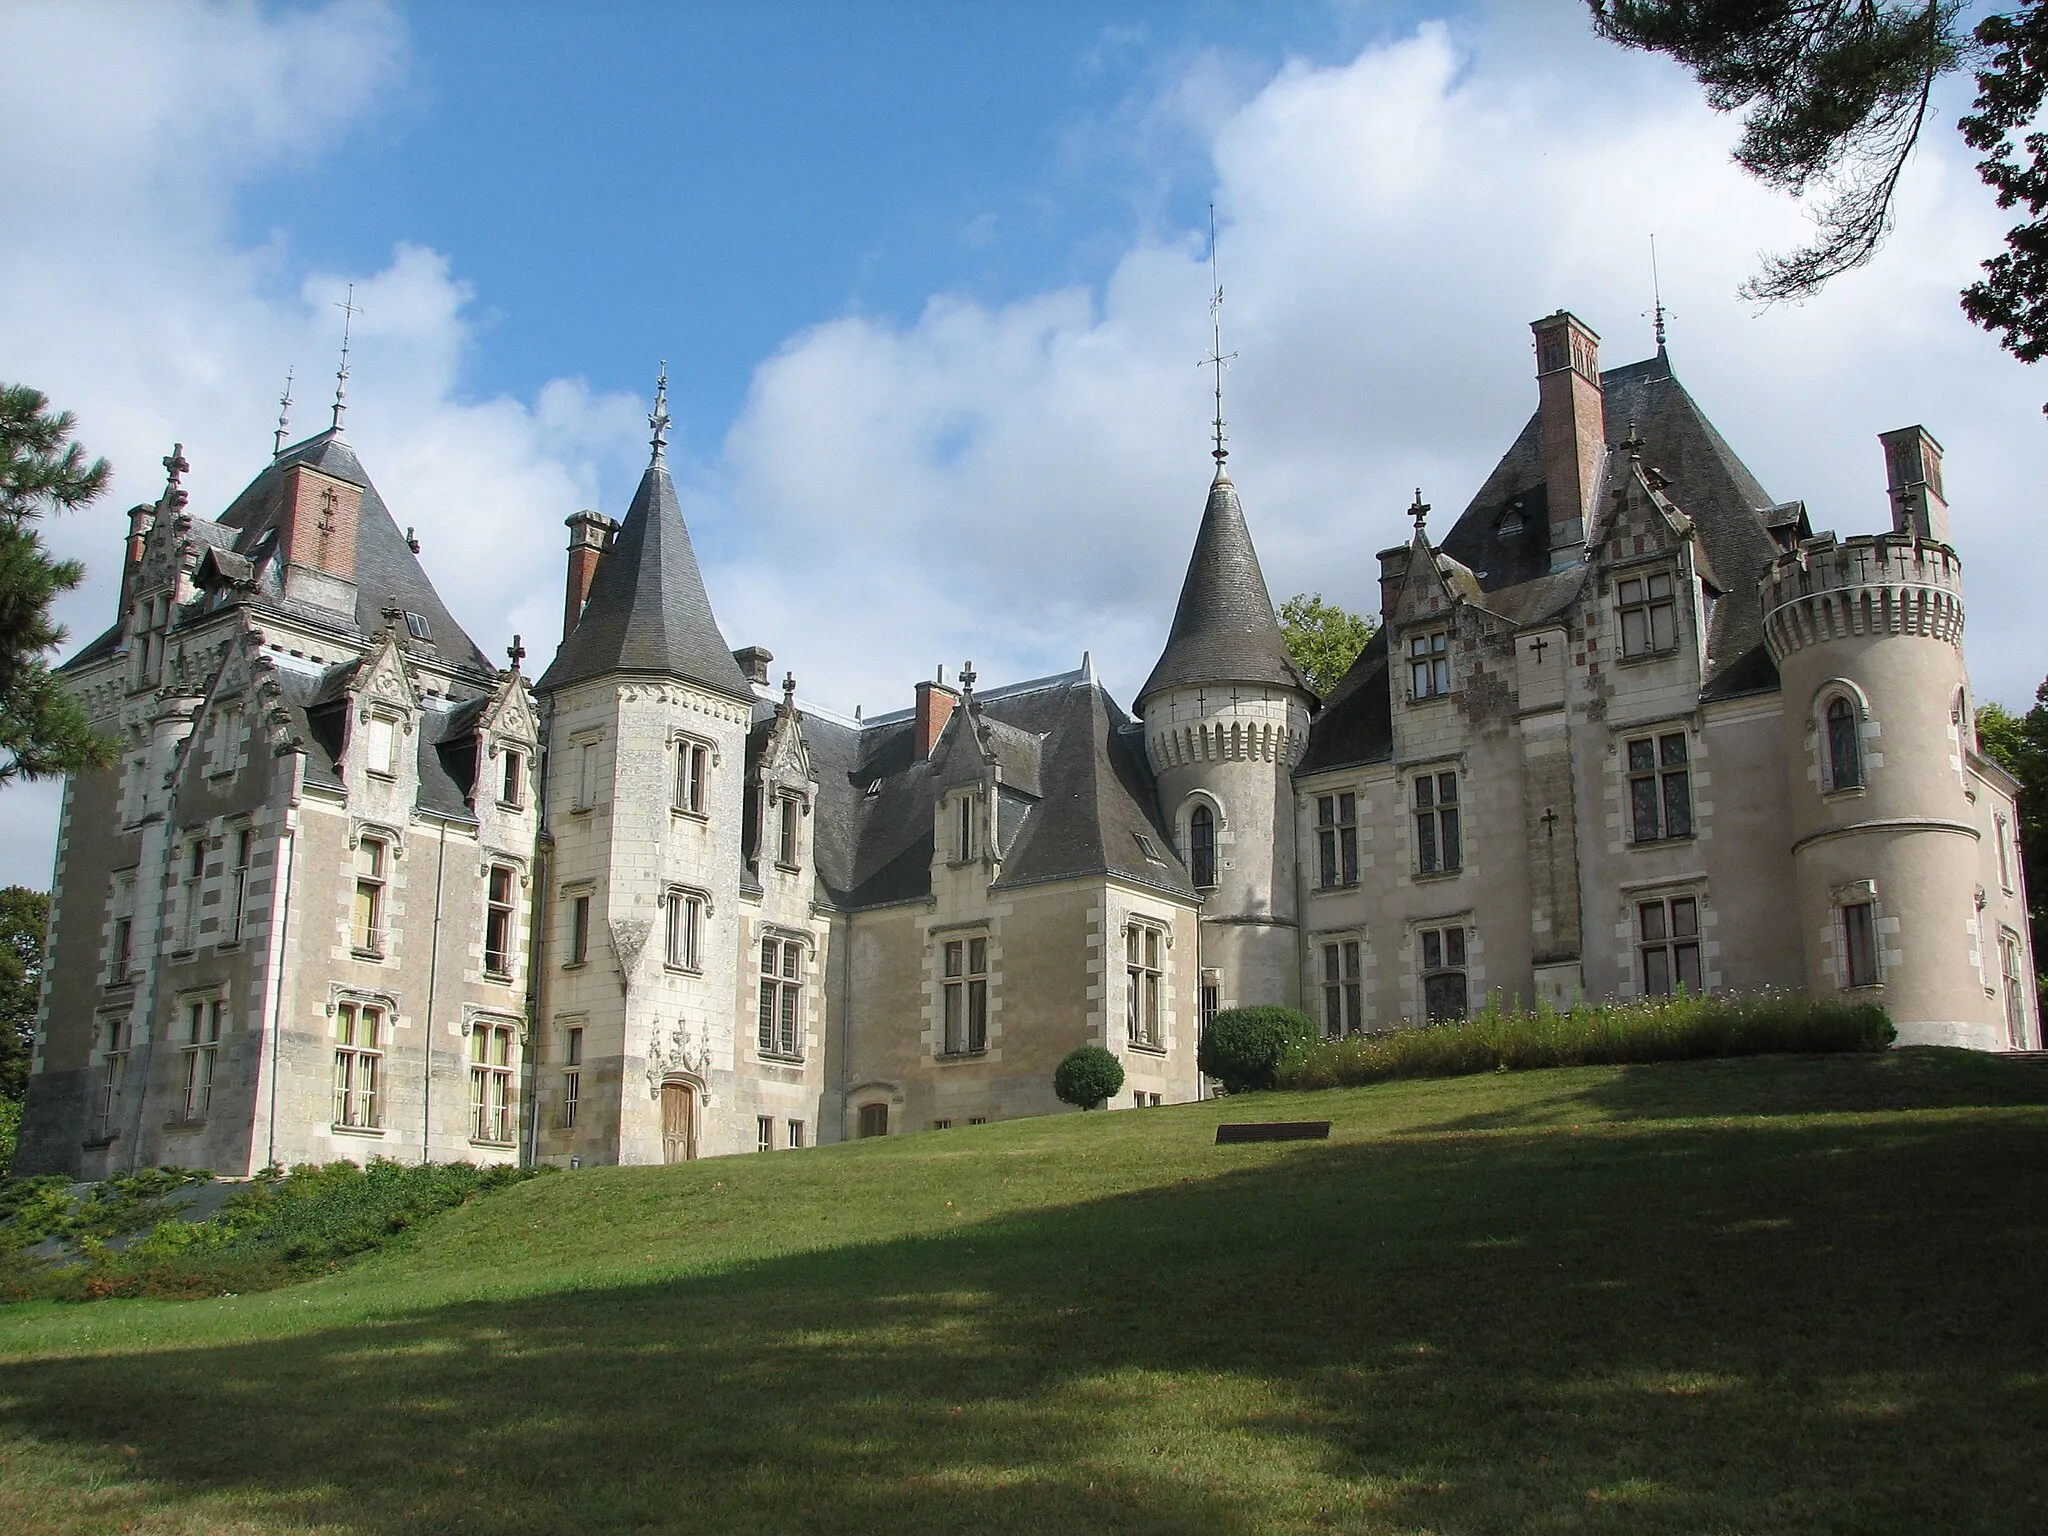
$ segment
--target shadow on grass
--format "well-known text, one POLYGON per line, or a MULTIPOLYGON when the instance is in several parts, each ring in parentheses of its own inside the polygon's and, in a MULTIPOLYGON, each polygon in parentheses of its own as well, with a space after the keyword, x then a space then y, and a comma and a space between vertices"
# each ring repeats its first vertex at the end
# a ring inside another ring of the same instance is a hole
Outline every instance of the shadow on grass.
POLYGON ((1665 1129, 1590 1138, 1543 1134, 1218 1152, 1216 1177, 917 1239, 775 1260, 712 1276, 447 1308, 388 1322, 226 1347, 0 1365, 0 1429, 131 1475, 104 1512, 358 1531, 1060 1531, 2039 1530, 2048 1517, 2037 1445, 2048 1424, 2048 1344, 2039 1297, 2048 1132, 2039 1116, 1984 1121, 1665 1129))

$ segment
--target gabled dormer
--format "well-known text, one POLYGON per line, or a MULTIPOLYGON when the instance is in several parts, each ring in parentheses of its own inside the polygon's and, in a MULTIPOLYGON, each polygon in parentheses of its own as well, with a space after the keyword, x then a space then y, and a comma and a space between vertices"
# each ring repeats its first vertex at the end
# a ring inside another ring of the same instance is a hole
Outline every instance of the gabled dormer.
POLYGON ((417 796, 418 766, 415 760, 422 709, 420 696, 410 675, 397 634, 389 627, 379 634, 344 686, 346 733, 342 745, 341 765, 343 782, 358 812, 402 818, 408 816, 417 796))
POLYGON ((782 700, 767 724, 767 734, 753 763, 746 799, 751 812, 749 863, 758 880, 807 878, 814 870, 813 851, 818 780, 803 732, 803 714, 796 708, 794 675, 784 676, 782 700))
POLYGON ((1596 616, 1597 628, 1609 635, 1608 656, 1625 666, 1671 659, 1684 660, 1694 672, 1702 672, 1712 606, 1722 589, 1696 536, 1695 522, 1665 494, 1669 481, 1657 470, 1633 455, 1613 477, 1613 486, 1593 530, 1592 563, 1597 578, 1589 589, 1589 600, 1605 606, 1596 616))

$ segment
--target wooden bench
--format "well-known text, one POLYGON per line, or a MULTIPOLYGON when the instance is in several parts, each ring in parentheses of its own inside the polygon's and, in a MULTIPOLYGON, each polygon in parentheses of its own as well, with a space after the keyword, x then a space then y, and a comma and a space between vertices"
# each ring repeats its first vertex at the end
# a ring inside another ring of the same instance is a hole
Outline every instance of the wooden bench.
POLYGON ((1332 1121, 1315 1121, 1223 1124, 1217 1127, 1215 1140, 1217 1145, 1243 1143, 1309 1140, 1323 1140, 1329 1137, 1332 1121))

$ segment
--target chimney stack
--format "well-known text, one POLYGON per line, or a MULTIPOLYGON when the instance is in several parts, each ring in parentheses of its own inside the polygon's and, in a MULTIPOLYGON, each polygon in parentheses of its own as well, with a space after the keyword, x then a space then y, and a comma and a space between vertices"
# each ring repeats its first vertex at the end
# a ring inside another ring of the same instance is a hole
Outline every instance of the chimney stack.
POLYGON ((1377 557, 1380 565, 1381 620, 1383 626, 1390 625, 1412 562, 1413 545, 1402 545, 1380 551, 1377 557))
POLYGON ((1552 569, 1560 569, 1583 558, 1586 524, 1605 446, 1604 399, 1601 386, 1597 334, 1571 314, 1562 310, 1531 323, 1536 348, 1542 458, 1546 487, 1552 569))
POLYGON ((750 685, 764 696, 768 687, 771 665, 774 659, 773 653, 760 646, 749 646, 733 651, 733 656, 750 685))
POLYGON ((568 551, 563 640, 573 633, 585 605, 602 556, 609 547, 616 525, 604 515, 591 510, 581 510, 564 521, 570 532, 568 551))
POLYGON ((950 687, 935 681, 919 681, 916 690, 915 726, 915 760, 924 761, 929 758, 948 721, 960 702, 960 695, 950 687))
POLYGON ((363 488, 302 463, 291 464, 285 471, 279 520, 280 542, 286 562, 285 595, 333 611, 352 613, 356 602, 355 567, 363 488))
POLYGON ((1950 542, 1948 508, 1942 488, 1942 446, 1920 425, 1879 434, 1885 452, 1894 532, 1943 543, 1950 542))

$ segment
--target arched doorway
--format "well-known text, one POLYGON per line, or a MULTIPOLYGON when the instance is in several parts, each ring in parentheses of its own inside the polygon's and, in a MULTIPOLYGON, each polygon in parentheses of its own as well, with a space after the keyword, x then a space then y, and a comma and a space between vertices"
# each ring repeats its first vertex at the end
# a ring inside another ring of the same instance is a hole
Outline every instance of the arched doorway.
POLYGON ((696 1125, 697 1117, 697 1096, 695 1088, 687 1082, 665 1082, 661 1089, 664 1163, 673 1163, 694 1159, 697 1151, 696 1125))

